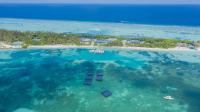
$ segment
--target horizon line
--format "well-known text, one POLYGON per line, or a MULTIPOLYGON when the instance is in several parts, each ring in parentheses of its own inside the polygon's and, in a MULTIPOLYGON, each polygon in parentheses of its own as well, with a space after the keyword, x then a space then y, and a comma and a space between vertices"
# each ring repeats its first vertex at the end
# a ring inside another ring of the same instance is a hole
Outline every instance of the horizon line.
POLYGON ((63 3, 63 5, 67 4, 72 5, 200 5, 200 3, 74 3, 62 2, 64 3, 60 2, 59 3, 57 2, 58 3, 54 2, 0 2, 0 4, 38 4, 36 5, 41 4, 58 4, 62 5, 63 3))

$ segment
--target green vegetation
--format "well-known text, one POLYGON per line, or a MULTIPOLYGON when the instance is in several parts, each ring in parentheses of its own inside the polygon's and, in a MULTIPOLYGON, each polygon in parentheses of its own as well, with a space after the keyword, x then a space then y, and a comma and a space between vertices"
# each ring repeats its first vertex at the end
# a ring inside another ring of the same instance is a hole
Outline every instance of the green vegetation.
POLYGON ((80 44, 80 39, 82 36, 83 35, 75 34, 64 34, 60 33, 44 32, 22 32, 14 31, 0 30, 0 41, 7 42, 5 43, 10 43, 18 41, 22 41, 24 44, 31 45, 46 45, 63 44, 67 45, 76 44, 80 44))
POLYGON ((135 38, 137 39, 133 39, 139 41, 142 43, 131 44, 127 44, 127 46, 132 46, 141 47, 156 48, 172 48, 176 47, 178 43, 192 44, 192 42, 188 40, 183 40, 171 39, 151 38, 135 38))
POLYGON ((17 41, 23 42, 22 48, 26 48, 30 45, 54 45, 58 44, 67 45, 86 45, 94 43, 94 44, 94 45, 107 46, 134 46, 139 47, 158 48, 173 48, 177 46, 177 44, 183 44, 187 45, 200 46, 200 42, 194 42, 187 40, 168 39, 152 38, 141 38, 127 39, 115 36, 101 35, 96 35, 76 34, 63 33, 43 32, 22 32, 16 31, 0 30, 0 42, 2 42, 10 44, 17 41), (104 40, 108 43, 100 44, 95 43, 96 41, 97 40, 104 40), (82 39, 88 39, 92 41, 86 42, 82 42, 81 38, 82 39), (125 39, 127 41, 124 43, 125 39), (134 41, 136 42, 131 42, 134 41))
POLYGON ((105 46, 123 46, 123 44, 121 40, 115 40, 113 41, 109 42, 111 43, 105 44, 105 46))
POLYGON ((138 38, 137 40, 144 42, 140 44, 136 44, 133 46, 142 47, 157 48, 157 47, 160 48, 171 48, 176 47, 176 46, 179 41, 174 39, 165 39, 151 38, 138 38))
POLYGON ((25 44, 23 44, 22 47, 24 49, 28 48, 29 45, 25 44))

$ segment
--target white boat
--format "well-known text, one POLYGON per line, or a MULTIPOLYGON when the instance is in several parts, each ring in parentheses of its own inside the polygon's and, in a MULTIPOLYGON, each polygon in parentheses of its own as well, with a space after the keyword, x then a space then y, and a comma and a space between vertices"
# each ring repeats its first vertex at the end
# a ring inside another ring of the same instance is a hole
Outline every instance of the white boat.
POLYGON ((88 51, 91 53, 94 53, 95 49, 92 49, 88 51))
POLYGON ((175 99, 171 96, 166 96, 162 98, 164 98, 164 99, 168 100, 172 100, 175 99))
POLYGON ((103 54, 104 52, 104 50, 102 49, 93 49, 89 50, 90 53, 99 54, 103 54))

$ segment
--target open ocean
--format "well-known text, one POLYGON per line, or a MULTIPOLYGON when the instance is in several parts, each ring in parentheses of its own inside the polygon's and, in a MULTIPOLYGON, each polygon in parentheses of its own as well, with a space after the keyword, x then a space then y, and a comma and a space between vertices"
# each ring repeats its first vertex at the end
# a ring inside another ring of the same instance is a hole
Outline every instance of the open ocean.
POLYGON ((14 30, 23 31, 44 31, 48 32, 69 33, 81 33, 97 35, 109 35, 120 36, 128 38, 142 37, 165 38, 185 39, 192 40, 200 40, 200 5, 96 5, 94 4, 90 5, 60 4, 0 4, 0 29, 14 30))
MULTIPOLYGON (((0 112, 200 112, 200 55, 199 51, 168 51, 163 52, 159 51, 141 51, 133 50, 105 49, 105 54, 91 54, 88 49, 14 49, 0 49, 0 112), (100 93, 105 90, 109 90, 113 95, 109 97, 105 97, 100 93), (166 100, 162 98, 168 95, 172 96, 175 100, 166 100), (96 80, 99 74, 103 77, 101 82, 96 80), (92 85, 84 85, 89 82, 92 85)), ((46 4, 40 5, 32 4, 0 4, 0 29, 24 31, 43 31, 62 32, 83 33, 98 34, 113 35, 129 37, 147 37, 170 38, 200 40, 200 6, 196 5, 136 5, 76 5, 46 4)))
POLYGON ((80 33, 98 35, 109 35, 120 36, 128 38, 142 37, 165 38, 185 39, 192 40, 200 40, 200 5, 98 5, 92 4, 88 5, 66 4, 0 4, 0 29, 14 30, 21 31, 44 31, 48 32, 69 33, 80 33))
POLYGON ((65 4, 0 4, 0 17, 3 18, 16 18, 33 19, 37 19, 60 20, 69 20, 82 21, 105 22, 124 22, 131 23, 146 24, 169 25, 200 26, 200 5, 97 5, 93 4, 89 5, 65 4))

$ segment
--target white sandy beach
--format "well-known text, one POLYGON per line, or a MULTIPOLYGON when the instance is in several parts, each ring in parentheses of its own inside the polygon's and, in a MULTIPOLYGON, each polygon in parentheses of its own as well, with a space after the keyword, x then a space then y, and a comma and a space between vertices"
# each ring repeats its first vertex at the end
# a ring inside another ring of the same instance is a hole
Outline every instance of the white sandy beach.
POLYGON ((59 48, 63 49, 68 48, 77 48, 92 49, 98 48, 107 49, 120 49, 133 50, 137 50, 152 51, 200 51, 200 48, 199 48, 195 50, 183 47, 179 47, 166 49, 158 48, 153 48, 137 47, 104 47, 100 46, 102 47, 94 46, 83 46, 67 45, 46 45, 42 46, 30 46, 27 48, 32 49, 54 49, 59 48))
MULTIPOLYGON (((200 48, 195 49, 197 50, 187 48, 185 47, 178 47, 166 49, 162 48, 154 48, 138 47, 124 47, 126 46, 122 47, 112 47, 96 46, 91 46, 93 45, 85 46, 69 45, 62 45, 58 44, 60 45, 43 45, 39 46, 41 45, 33 46, 35 45, 28 46, 28 49, 54 49, 61 48, 59 49, 75 48, 91 49, 99 48, 106 49, 120 49, 133 50, 137 50, 152 51, 200 51, 200 48)), ((14 46, 7 44, 1 42, 0 45, 0 49, 20 49, 22 48, 17 48, 14 46)))

